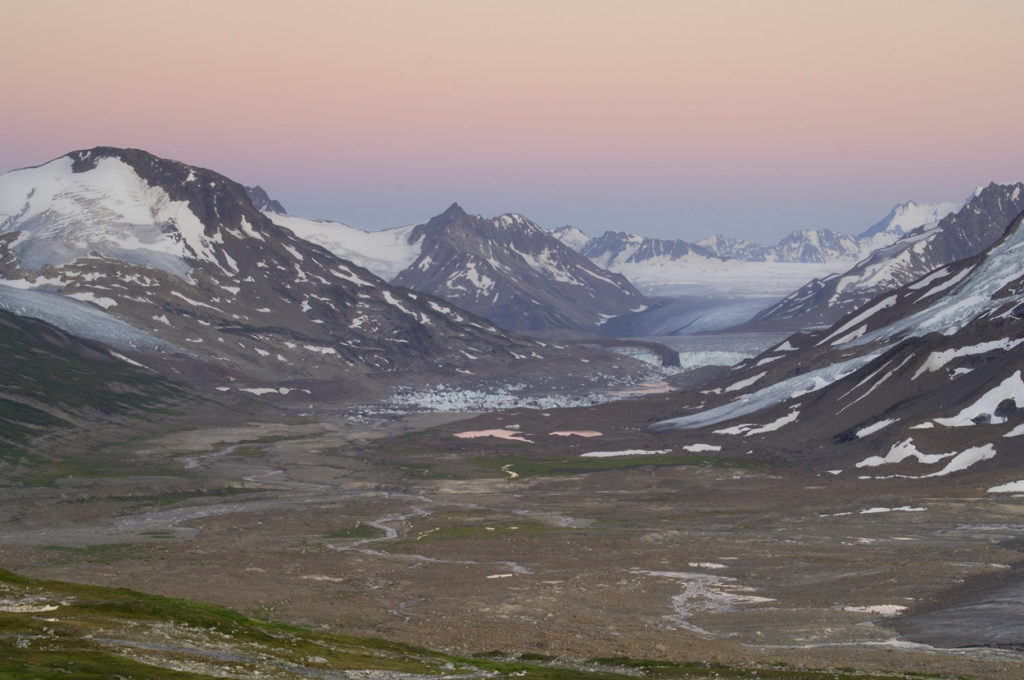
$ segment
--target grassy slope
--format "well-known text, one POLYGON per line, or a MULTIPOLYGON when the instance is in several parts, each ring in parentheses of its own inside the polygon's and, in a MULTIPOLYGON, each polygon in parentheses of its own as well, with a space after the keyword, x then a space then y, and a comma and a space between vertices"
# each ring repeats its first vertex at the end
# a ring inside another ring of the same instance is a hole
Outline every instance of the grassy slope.
POLYGON ((620 658, 578 662, 570 667, 566 662, 538 656, 511 658, 499 652, 466 658, 372 638, 352 637, 251 618, 223 608, 118 589, 30 579, 0 569, 0 678, 43 680, 72 677, 84 679, 119 677, 127 679, 342 677, 340 671, 357 670, 412 674, 416 677, 523 677, 541 679, 710 678, 755 678, 785 680, 866 679, 885 680, 904 676, 863 675, 849 669, 811 670, 786 667, 735 668, 716 664, 651 662, 620 658))
POLYGON ((123 416, 142 417, 163 412, 170 402, 184 394, 180 388, 167 381, 110 356, 101 345, 75 338, 43 322, 14 315, 0 310, 0 462, 13 464, 38 462, 38 458, 30 450, 31 442, 39 436, 85 423, 111 421, 123 416))

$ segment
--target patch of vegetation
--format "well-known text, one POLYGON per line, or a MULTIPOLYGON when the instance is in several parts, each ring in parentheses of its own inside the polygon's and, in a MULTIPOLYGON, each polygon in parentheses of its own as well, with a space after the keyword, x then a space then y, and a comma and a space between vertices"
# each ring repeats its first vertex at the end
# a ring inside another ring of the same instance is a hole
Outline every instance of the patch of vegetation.
POLYGON ((469 524, 442 526, 420 532, 416 534, 411 534, 406 540, 398 543, 419 543, 440 541, 506 537, 510 535, 534 534, 544 532, 558 531, 558 529, 542 523, 534 521, 525 520, 520 522, 487 522, 483 524, 469 524))
POLYGON ((240 446, 231 451, 230 456, 248 458, 255 458, 263 456, 265 453, 264 447, 248 445, 246 446, 240 446))
POLYGON ((152 538, 165 539, 175 538, 175 532, 168 530, 149 530, 147 531, 142 531, 142 535, 148 536, 152 538))
POLYGON ((159 505, 173 505, 187 500, 199 498, 230 498, 241 495, 256 493, 260 490, 233 486, 226 486, 213 489, 197 489, 188 491, 174 492, 155 495, 135 495, 110 497, 114 500, 133 502, 142 505, 154 504, 159 505))
POLYGON ((79 560, 101 563, 110 563, 126 559, 140 559, 139 545, 131 543, 110 543, 81 546, 47 545, 42 547, 47 550, 63 553, 68 558, 59 562, 64 563, 79 560))
POLYGON ((357 522, 355 526, 331 532, 325 535, 329 538, 354 539, 358 539, 377 538, 385 536, 386 532, 379 528, 368 524, 357 522))
POLYGON ((552 459, 496 457, 476 457, 471 460, 479 468, 492 472, 496 476, 511 477, 510 471, 521 477, 566 475, 641 468, 645 467, 698 466, 733 469, 766 469, 766 464, 741 458, 690 454, 659 454, 655 455, 622 456, 598 458, 589 458, 579 457, 552 459))
POLYGON ((166 414, 168 406, 187 395, 180 386, 112 357, 102 345, 77 338, 43 322, 19 316, 0 310, 0 462, 15 464, 37 464, 43 459, 31 451, 30 444, 33 439, 54 430, 67 429, 80 420, 106 422, 117 416, 144 417, 166 414))
POLYGON ((89 450, 84 452, 64 452, 54 451, 46 456, 47 460, 41 460, 35 468, 20 475, 23 480, 34 485, 51 485, 61 479, 70 477, 123 479, 141 475, 150 476, 181 476, 183 471, 180 466, 167 462, 142 461, 135 457, 133 453, 118 446, 111 445, 89 450))

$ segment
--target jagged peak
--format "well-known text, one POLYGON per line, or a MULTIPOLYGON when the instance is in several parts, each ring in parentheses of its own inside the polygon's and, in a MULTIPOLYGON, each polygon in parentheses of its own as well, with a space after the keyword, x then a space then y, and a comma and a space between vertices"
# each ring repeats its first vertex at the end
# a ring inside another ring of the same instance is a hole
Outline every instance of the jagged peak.
POLYGON ((552 229, 552 233, 561 234, 577 234, 589 237, 589 235, 581 229, 573 225, 567 224, 557 228, 552 229))
POLYGON ((446 210, 439 215, 439 217, 450 219, 453 219, 459 217, 468 217, 468 213, 456 202, 453 202, 446 210))
POLYGON ((76 150, 65 155, 72 159, 72 172, 78 173, 85 172, 96 168, 99 160, 107 158, 114 158, 134 167, 141 165, 172 165, 182 167, 192 167, 179 161, 162 158, 142 149, 105 146, 99 146, 88 149, 76 150))
POLYGON ((988 185, 978 186, 968 198, 966 202, 970 202, 976 199, 980 198, 984 195, 995 193, 1003 193, 1008 192, 1012 189, 1020 190, 1024 188, 1024 182, 1009 183, 1005 184, 992 181, 988 185))
POLYGON ((498 227, 519 228, 524 228, 528 231, 544 231, 537 225, 533 221, 518 213, 503 213, 491 221, 498 227))
POLYGON ((282 215, 287 215, 287 211, 279 201, 272 199, 266 191, 261 186, 257 185, 252 187, 244 186, 246 193, 256 209, 262 211, 267 211, 282 215))

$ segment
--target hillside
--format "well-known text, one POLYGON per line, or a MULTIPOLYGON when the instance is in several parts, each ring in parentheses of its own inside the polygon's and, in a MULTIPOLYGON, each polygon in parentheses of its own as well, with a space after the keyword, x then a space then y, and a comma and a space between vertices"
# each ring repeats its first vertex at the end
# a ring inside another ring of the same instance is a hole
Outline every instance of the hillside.
POLYGON ((873 252, 855 265, 842 273, 812 280, 776 304, 760 312, 753 321, 756 327, 786 327, 795 328, 832 323, 877 295, 911 282, 939 267, 977 254, 1001 237, 1007 224, 1024 209, 1024 184, 1002 185, 993 183, 977 191, 960 210, 948 215, 933 225, 919 227, 898 240, 873 252))

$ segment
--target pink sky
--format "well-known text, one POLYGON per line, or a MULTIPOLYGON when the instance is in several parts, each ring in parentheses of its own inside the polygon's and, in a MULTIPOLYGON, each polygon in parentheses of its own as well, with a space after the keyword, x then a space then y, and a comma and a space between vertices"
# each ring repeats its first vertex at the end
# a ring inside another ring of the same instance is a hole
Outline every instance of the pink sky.
POLYGON ((1014 0, 786 1, 435 1, 0 0, 0 171, 37 164, 75 149, 101 145, 131 146, 214 169, 246 184, 261 184, 294 214, 335 219, 368 229, 425 220, 454 201, 485 216, 515 210, 550 228, 570 222, 595 235, 608 228, 693 240, 717 232, 772 243, 791 229, 821 227, 858 232, 882 217, 896 202, 961 200, 980 183, 1024 181, 1024 94, 1020 71, 1024 2, 1014 0))

